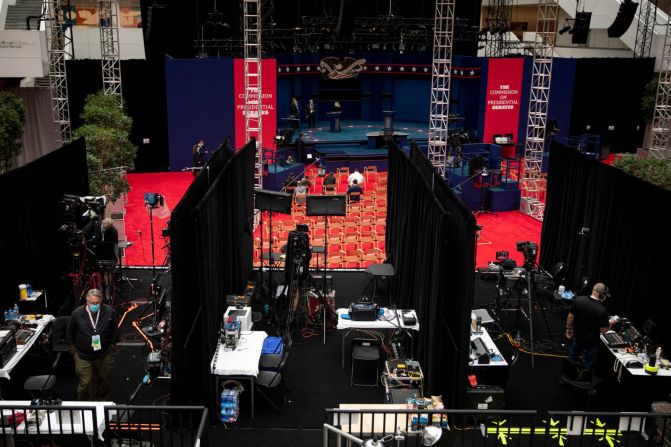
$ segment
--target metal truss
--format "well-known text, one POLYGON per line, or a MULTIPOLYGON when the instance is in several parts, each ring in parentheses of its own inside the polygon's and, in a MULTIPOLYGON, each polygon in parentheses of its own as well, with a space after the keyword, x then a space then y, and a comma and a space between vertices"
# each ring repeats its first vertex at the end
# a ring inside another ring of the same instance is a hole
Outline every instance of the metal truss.
MULTIPOLYGON (((101 65, 104 95, 110 96, 114 98, 117 106, 122 109, 123 105, 121 75, 120 48, 118 23, 118 4, 117 0, 99 0, 98 5, 101 58, 101 65)), ((119 175, 123 175, 126 171, 126 167, 121 167, 119 171, 119 175)), ((125 229, 125 224, 123 220, 117 224, 121 224, 125 229)))
POLYGON ((114 96, 120 108, 122 105, 122 90, 121 79, 120 56, 119 34, 118 23, 118 2, 115 0, 100 0, 98 4, 99 21, 101 54, 101 63, 104 94, 114 96))
POLYGON ((657 12, 657 0, 639 0, 640 5, 638 23, 636 34, 634 49, 634 58, 645 58, 650 56, 654 34, 654 29, 657 12))
POLYGON ((71 134, 66 68, 66 60, 72 57, 70 50, 72 46, 72 32, 69 23, 70 18, 65 16, 65 9, 66 3, 59 0, 45 0, 43 4, 47 39, 47 46, 49 66, 49 76, 53 119, 59 130, 59 142, 66 143, 70 140, 71 134))
POLYGON ((439 174, 444 178, 447 164, 447 156, 449 141, 448 129, 452 49, 455 0, 437 0, 434 21, 434 33, 432 71, 431 100, 429 123, 428 152, 428 158, 439 174))
POLYGON ((261 32, 261 7, 259 0, 243 0, 243 35, 244 57, 245 101, 244 109, 245 123, 245 136, 246 142, 255 139, 256 145, 255 174, 255 188, 263 188, 263 172, 262 123, 262 55, 261 32))
POLYGON ((485 49, 485 56, 490 57, 501 57, 507 54, 511 18, 512 14, 512 0, 489 0, 488 14, 485 20, 485 28, 487 31, 485 49))
POLYGON ((667 22, 663 50, 661 60, 658 84, 650 138, 651 144, 649 150, 651 156, 660 159, 671 159, 671 153, 669 133, 671 125, 671 14, 667 22))
POLYGON ((542 177, 542 165, 546 134, 547 114, 549 102, 554 47, 556 38, 558 5, 556 0, 539 0, 538 7, 536 38, 537 45, 534 50, 533 64, 524 158, 524 170, 521 188, 522 192, 522 211, 542 221, 545 204, 540 200, 545 188, 542 177))

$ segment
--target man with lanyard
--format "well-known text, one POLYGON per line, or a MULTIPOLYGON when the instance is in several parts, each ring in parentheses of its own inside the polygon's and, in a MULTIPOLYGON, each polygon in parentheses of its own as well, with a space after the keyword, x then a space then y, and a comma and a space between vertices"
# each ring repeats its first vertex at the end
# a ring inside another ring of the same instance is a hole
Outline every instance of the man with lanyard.
POLYGON ((117 335, 116 313, 112 307, 102 303, 102 293, 97 289, 90 289, 86 296, 86 304, 78 307, 73 312, 67 329, 66 340, 70 353, 74 356, 76 372, 79 381, 77 393, 78 401, 90 401, 94 400, 103 401, 108 400, 112 369, 114 365, 114 354, 117 335), (94 385, 94 372, 96 376, 95 388, 94 385))

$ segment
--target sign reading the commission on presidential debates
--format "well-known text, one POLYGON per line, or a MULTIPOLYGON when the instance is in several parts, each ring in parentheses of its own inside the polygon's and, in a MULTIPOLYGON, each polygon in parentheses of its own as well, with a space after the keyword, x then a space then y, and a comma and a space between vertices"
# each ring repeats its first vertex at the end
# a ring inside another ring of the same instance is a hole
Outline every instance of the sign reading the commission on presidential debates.
POLYGON ((483 136, 483 143, 493 143, 495 134, 512 134, 512 142, 518 142, 518 130, 522 81, 525 61, 521 58, 494 58, 489 60, 483 136))
MULTIPOLYGON (((261 82, 262 138, 262 144, 264 148, 270 149, 274 149, 274 139, 276 132, 277 115, 276 114, 276 79, 277 71, 275 59, 263 59, 262 64, 261 82)), ((235 129, 235 147, 240 148, 246 144, 245 137, 245 94, 244 59, 234 59, 235 129)), ((256 112, 258 108, 256 104, 252 104, 250 108, 252 112, 256 112)))

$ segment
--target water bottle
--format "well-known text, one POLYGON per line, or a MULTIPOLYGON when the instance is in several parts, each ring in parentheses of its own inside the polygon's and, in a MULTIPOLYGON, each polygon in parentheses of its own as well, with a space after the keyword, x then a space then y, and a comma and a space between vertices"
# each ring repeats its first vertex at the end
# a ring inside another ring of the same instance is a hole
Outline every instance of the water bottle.
POLYGON ((565 291, 565 287, 562 283, 558 288, 558 294, 562 297, 565 291))
POLYGON ((13 315, 15 320, 18 320, 20 316, 20 313, 19 309, 18 304, 15 303, 13 310, 13 315))
POLYGON ((477 319, 475 313, 472 312, 471 315, 471 332, 477 332, 477 319))
POLYGON ((269 304, 265 304, 263 307, 263 313, 265 317, 267 317, 269 316, 270 308, 269 304))

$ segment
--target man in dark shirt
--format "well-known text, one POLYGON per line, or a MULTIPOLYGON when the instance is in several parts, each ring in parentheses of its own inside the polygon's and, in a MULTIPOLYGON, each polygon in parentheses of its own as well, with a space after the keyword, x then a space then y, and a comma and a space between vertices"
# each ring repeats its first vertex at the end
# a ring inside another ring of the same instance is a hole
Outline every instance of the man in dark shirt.
POLYGON ((600 334, 608 331, 617 322, 616 318, 609 319, 608 312, 602 303, 608 295, 608 288, 602 283, 596 283, 592 290, 591 296, 578 296, 570 308, 566 324, 566 337, 572 341, 568 357, 569 361, 578 362, 583 355, 585 367, 593 371, 596 364, 600 345, 600 334))
POLYGON ((327 186, 328 185, 334 185, 336 184, 336 180, 334 175, 333 172, 328 172, 325 177, 323 183, 323 185, 327 186))
POLYGON ((79 381, 77 392, 78 400, 85 401, 97 400, 102 401, 108 400, 111 375, 114 364, 114 354, 117 337, 117 327, 116 314, 113 308, 102 303, 102 293, 97 289, 90 289, 86 296, 86 304, 75 309, 71 315, 66 334, 66 340, 70 353, 74 356, 76 373, 79 381), (97 379, 94 387, 94 371, 97 379))
POLYGON ((118 232, 113 223, 112 219, 107 218, 101 221, 90 221, 82 230, 82 232, 87 241, 100 242, 108 242, 114 244, 118 244, 118 232))
POLYGON ((306 163, 306 152, 305 143, 303 139, 304 136, 303 133, 300 133, 298 138, 296 141, 296 147, 297 157, 298 161, 302 163, 306 163))
POLYGON ((360 196, 363 192, 362 186, 358 185, 358 182, 355 178, 352 182, 352 185, 348 187, 347 192, 350 201, 358 202, 360 200, 360 196), (350 193, 359 193, 353 195, 350 193))

